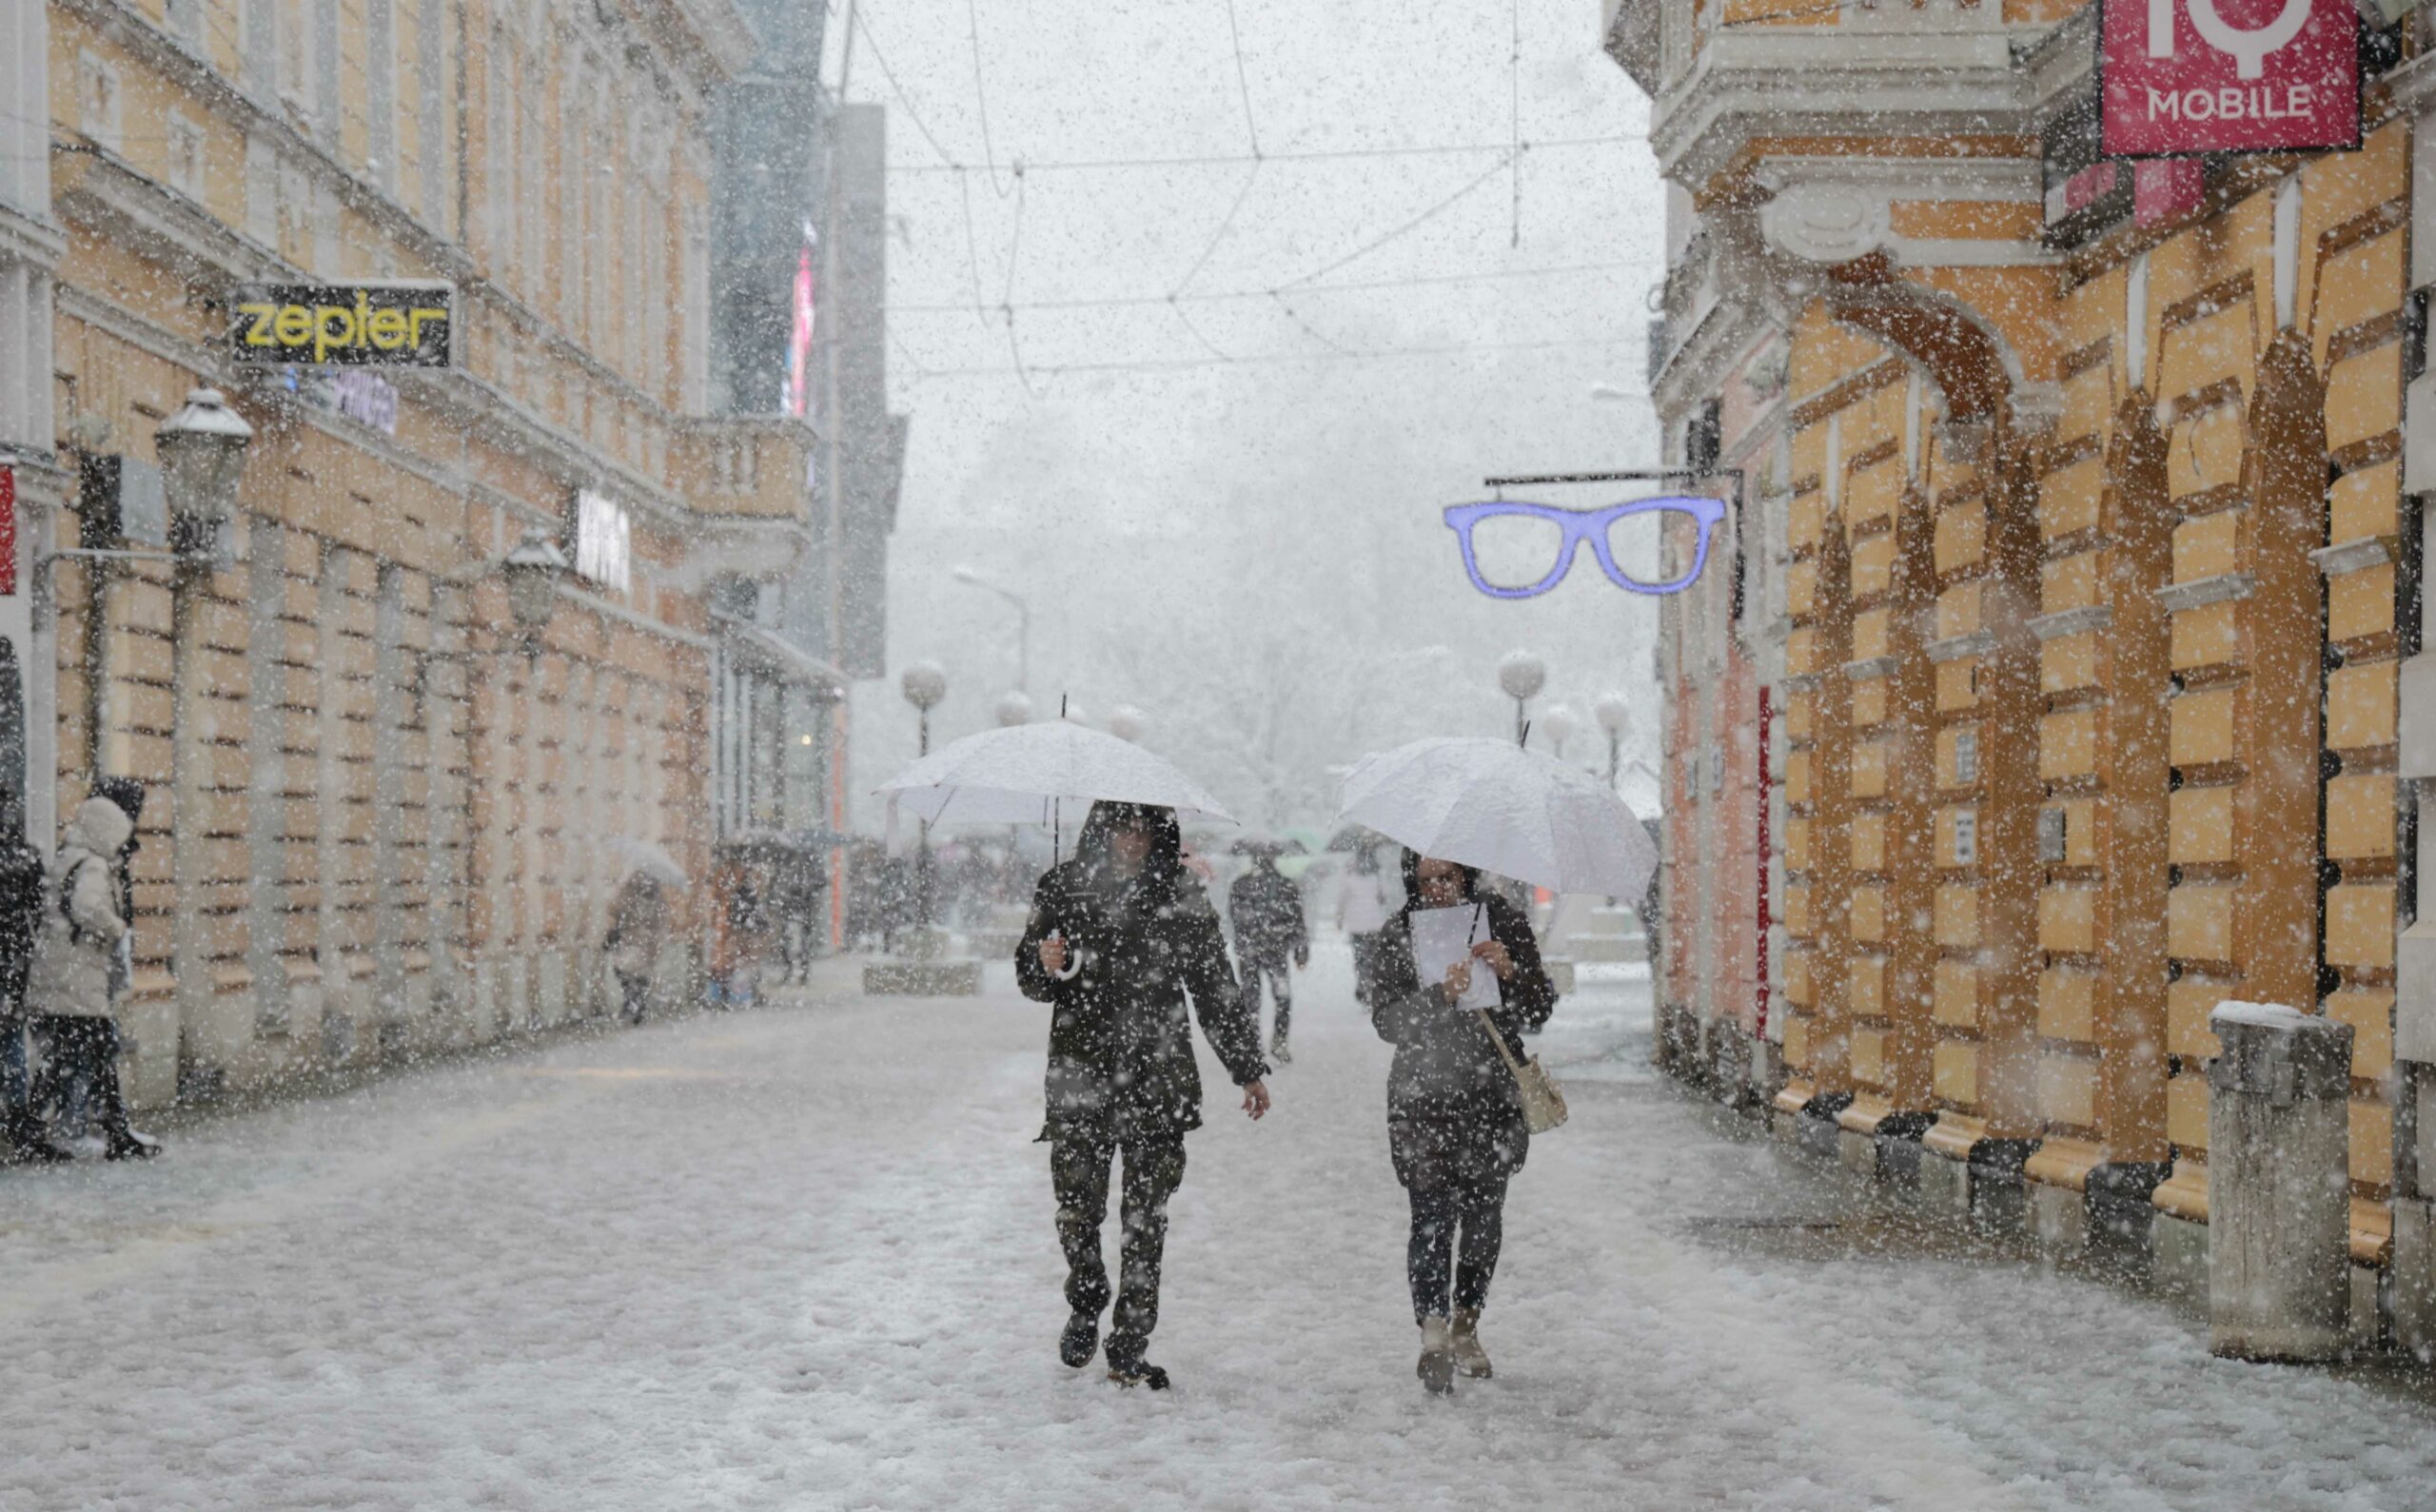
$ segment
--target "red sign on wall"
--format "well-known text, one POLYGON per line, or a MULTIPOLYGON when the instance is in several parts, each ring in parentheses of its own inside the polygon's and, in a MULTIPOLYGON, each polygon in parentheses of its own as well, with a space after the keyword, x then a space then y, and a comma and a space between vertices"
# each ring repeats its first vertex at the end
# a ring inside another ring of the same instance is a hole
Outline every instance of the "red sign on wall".
POLYGON ((16 543, 17 540, 17 520, 15 473, 12 467, 0 466, 0 597, 13 596, 17 591, 16 543))
POLYGON ((2357 147, 2361 133, 2355 0, 2103 0, 2101 54, 2103 150, 2113 157, 2357 147))

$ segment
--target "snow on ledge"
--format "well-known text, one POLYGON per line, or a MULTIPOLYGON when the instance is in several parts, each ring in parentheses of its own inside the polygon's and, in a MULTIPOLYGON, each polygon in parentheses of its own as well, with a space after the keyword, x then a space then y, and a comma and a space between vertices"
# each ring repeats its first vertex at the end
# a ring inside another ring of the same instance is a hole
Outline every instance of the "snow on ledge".
POLYGON ((2312 1021, 2309 1015, 2284 1005, 2228 1000, 2218 1004, 2210 1014, 2210 1027, 2222 1023, 2237 1024, 2259 1028, 2291 1031, 2299 1029, 2312 1021))

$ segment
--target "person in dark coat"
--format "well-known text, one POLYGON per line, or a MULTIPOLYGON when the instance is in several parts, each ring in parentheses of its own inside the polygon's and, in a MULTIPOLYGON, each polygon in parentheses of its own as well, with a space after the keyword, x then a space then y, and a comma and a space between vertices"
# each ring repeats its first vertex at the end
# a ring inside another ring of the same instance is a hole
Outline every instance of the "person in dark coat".
POLYGON ((1291 1063, 1288 1040, 1291 1008, 1290 968, 1308 966, 1309 937, 1300 887, 1277 869, 1275 852, 1264 849, 1252 853, 1252 866, 1230 886, 1228 911, 1233 931, 1246 1009, 1257 1036, 1264 978, 1269 983, 1275 1008, 1269 1055, 1280 1066, 1291 1063))
POLYGON ((1044 1101, 1059 1235, 1070 1270, 1064 1292, 1071 1313, 1060 1340, 1060 1358, 1075 1369, 1089 1364, 1097 1345, 1099 1316, 1111 1298, 1100 1243, 1113 1159, 1123 1152, 1121 1278, 1106 1351, 1111 1381, 1164 1389, 1168 1374, 1144 1357, 1156 1319, 1168 1202, 1183 1178, 1185 1133, 1200 1125, 1202 1093, 1186 998, 1254 1120, 1269 1108, 1256 1021, 1245 1014, 1216 913, 1203 887, 1184 870, 1178 823, 1169 808, 1095 803, 1077 838, 1075 855, 1042 875, 1014 962, 1024 994, 1052 1006, 1044 1101))
POLYGON ((58 1162, 70 1156, 53 1144, 34 1108, 29 1056, 29 1013, 26 1004, 26 988, 35 937, 46 900, 46 874, 41 854, 25 841, 20 831, 0 835, 0 1162, 58 1162))
POLYGON ((1406 852, 1402 862, 1406 901, 1380 933, 1371 1011, 1377 1032, 1396 1047, 1386 1090, 1391 1159, 1411 1204, 1407 1275, 1424 1343, 1417 1372, 1432 1392, 1451 1391, 1455 1371, 1485 1379, 1492 1371, 1478 1340, 1478 1323, 1502 1249, 1502 1213, 1508 1182, 1526 1161, 1529 1139, 1515 1078, 1476 1010, 1456 1008, 1476 970, 1494 972, 1499 1003, 1485 1011, 1517 1061, 1522 1058, 1522 1035, 1545 1026, 1557 1000, 1526 916, 1501 893, 1481 886, 1476 869, 1406 852), (1411 947, 1415 911, 1477 906, 1484 926, 1467 959, 1452 964, 1442 981, 1422 982, 1411 947))

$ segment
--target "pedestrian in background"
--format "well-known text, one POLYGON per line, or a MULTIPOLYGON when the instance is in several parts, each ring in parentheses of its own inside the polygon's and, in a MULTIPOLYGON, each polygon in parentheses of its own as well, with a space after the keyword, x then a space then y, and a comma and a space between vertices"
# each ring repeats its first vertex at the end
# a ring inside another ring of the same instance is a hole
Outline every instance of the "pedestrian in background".
POLYGON ((1529 1136, 1515 1078, 1490 1033, 1499 1034, 1518 1062, 1523 1057, 1522 1035, 1544 1027, 1557 1001, 1526 916, 1500 892, 1482 886, 1476 869, 1406 852, 1401 864, 1407 900, 1383 930, 1371 1012, 1379 1034, 1396 1047, 1386 1093, 1391 1159, 1409 1200, 1408 1282, 1424 1344, 1416 1371, 1429 1391, 1451 1392, 1455 1373, 1487 1379, 1492 1366, 1478 1338, 1479 1320, 1502 1249, 1502 1216, 1508 1182, 1527 1157, 1529 1136), (1423 982, 1412 948, 1414 913, 1475 906, 1484 925, 1466 957, 1451 964, 1441 981, 1423 982), (1485 1012, 1458 1006, 1482 969, 1496 975, 1498 1002, 1485 1012))
POLYGON ((603 943, 620 991, 620 1009, 628 1023, 640 1025, 647 1015, 654 974, 667 935, 668 905, 659 880, 639 867, 622 884, 612 904, 611 925, 603 943))
POLYGON ((1306 969, 1309 950, 1307 924, 1300 887, 1277 869, 1277 850, 1263 845, 1251 851, 1252 866, 1233 882, 1228 892, 1228 913, 1234 935, 1245 1006, 1256 1037, 1261 1020, 1262 984, 1267 981, 1274 1003, 1273 1032, 1269 1042, 1271 1058, 1280 1066, 1290 1064, 1291 964, 1306 969))
POLYGON ((26 842, 20 829, 0 840, 0 1161, 53 1163, 72 1158, 49 1140, 47 1129, 34 1110, 29 1059, 29 1017, 25 992, 46 894, 46 874, 41 854, 26 842))
POLYGON ((1095 803, 1077 838, 1074 856, 1042 875, 1014 962, 1024 995, 1052 1005, 1042 1139, 1050 1144, 1059 1238, 1070 1268, 1064 1293, 1071 1311, 1058 1346, 1065 1365, 1080 1369, 1097 1349, 1099 1316, 1111 1298, 1100 1242, 1113 1162, 1123 1152, 1121 1270, 1106 1357, 1111 1381, 1165 1390, 1169 1376, 1145 1359, 1148 1340, 1156 1324, 1169 1201, 1185 1172, 1184 1135, 1200 1125, 1202 1093, 1186 998, 1255 1121, 1269 1109, 1256 1019, 1243 1011, 1215 908, 1183 864, 1182 838, 1171 808, 1095 803))
POLYGON ((1374 842, 1358 847, 1338 881, 1336 921, 1348 937, 1353 958, 1356 1000, 1367 1006, 1372 1000, 1379 933, 1405 901, 1401 887, 1384 861, 1386 846, 1374 842))
POLYGON ((50 1051, 52 1082, 83 1087, 99 1114, 108 1159, 147 1158, 159 1152, 158 1144, 131 1129, 117 1068, 121 1043, 112 987, 130 956, 131 912, 124 862, 133 852, 134 817, 98 789, 76 809, 49 872, 27 984, 27 1003, 37 1017, 50 1051))

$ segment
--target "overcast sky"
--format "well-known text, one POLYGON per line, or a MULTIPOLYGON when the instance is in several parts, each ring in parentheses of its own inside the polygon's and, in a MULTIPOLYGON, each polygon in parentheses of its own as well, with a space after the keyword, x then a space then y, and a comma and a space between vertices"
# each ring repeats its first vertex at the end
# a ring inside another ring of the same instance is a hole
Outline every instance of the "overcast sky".
MULTIPOLYGON (((867 790, 912 756, 914 721, 894 675, 916 658, 941 662, 952 689, 933 724, 940 740, 981 728, 1017 675, 1013 610, 951 575, 963 564, 1024 593, 1031 605, 1031 692, 1049 710, 1066 693, 1096 722, 1120 701, 1144 710, 1152 745, 1234 803, 1255 803, 1260 781, 1217 749, 1244 719, 1244 685, 1291 650, 1309 677, 1268 713, 1330 728, 1293 749, 1311 766, 1425 734, 1494 734, 1512 717, 1493 683, 1496 659, 1521 646, 1548 658, 1550 704, 1622 690, 1645 710, 1627 752, 1655 757, 1650 656, 1659 601, 1611 588, 1585 553, 1562 589, 1532 601, 1492 601, 1470 588, 1440 508, 1480 497, 1484 476, 1648 466, 1659 460, 1643 376, 1649 289, 1661 276, 1661 204, 1639 90, 1599 51, 1596 0, 1521 0, 1519 18, 1498 3, 1385 7, 1345 0, 1184 0, 1075 6, 1071 0, 858 0, 847 96, 890 107, 892 406, 914 417, 890 581, 890 680, 855 688, 855 786, 867 790), (1126 167, 1074 165, 1180 156, 1220 161, 1126 167)), ((826 77, 846 67, 845 0, 835 0, 826 77)))

